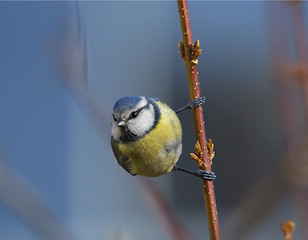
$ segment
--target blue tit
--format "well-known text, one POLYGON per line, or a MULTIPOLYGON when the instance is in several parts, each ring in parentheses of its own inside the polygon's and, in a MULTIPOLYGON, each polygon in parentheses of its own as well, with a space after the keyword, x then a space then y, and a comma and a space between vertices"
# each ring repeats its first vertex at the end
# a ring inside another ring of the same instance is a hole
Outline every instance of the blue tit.
MULTIPOLYGON (((214 173, 199 170, 192 172, 179 168, 176 164, 182 152, 182 129, 180 121, 176 113, 166 104, 155 98, 151 98, 136 96, 126 96, 119 99, 115 104, 113 108, 113 119, 111 133, 111 146, 119 165, 132 175, 139 175, 149 177, 156 177, 168 173, 173 170, 179 170, 196 175, 204 179, 213 180, 215 176, 214 173)), ((191 109, 201 105, 204 101, 204 98, 198 101, 192 102, 177 112, 179 112, 185 109, 191 109)))

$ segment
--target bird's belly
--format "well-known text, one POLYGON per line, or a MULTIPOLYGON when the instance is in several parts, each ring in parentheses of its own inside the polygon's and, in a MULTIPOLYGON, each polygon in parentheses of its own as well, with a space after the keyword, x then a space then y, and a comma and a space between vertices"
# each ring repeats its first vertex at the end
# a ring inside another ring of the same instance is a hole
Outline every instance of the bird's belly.
POLYGON ((182 150, 182 146, 181 141, 176 142, 169 145, 174 147, 167 149, 161 147, 161 144, 150 144, 152 145, 134 143, 135 147, 130 147, 126 146, 126 149, 122 149, 129 158, 127 163, 131 171, 135 174, 150 177, 156 177, 167 173, 171 171, 173 167, 178 160, 182 150))
POLYGON ((147 158, 143 158, 143 161, 139 161, 139 159, 132 159, 132 165, 135 170, 137 174, 149 177, 156 177, 170 172, 180 156, 174 152, 166 154, 165 152, 161 152, 160 154, 147 158))

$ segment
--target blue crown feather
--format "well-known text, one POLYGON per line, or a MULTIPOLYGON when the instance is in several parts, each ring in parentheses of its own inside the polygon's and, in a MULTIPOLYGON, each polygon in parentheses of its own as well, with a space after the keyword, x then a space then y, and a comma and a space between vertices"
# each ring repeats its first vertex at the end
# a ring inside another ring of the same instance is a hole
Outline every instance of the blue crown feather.
POLYGON ((156 97, 155 97, 151 98, 151 99, 156 102, 160 101, 160 99, 156 97))
POLYGON ((115 104, 112 111, 118 112, 122 112, 126 110, 133 109, 136 105, 141 99, 141 97, 137 96, 127 96, 120 98, 115 104))

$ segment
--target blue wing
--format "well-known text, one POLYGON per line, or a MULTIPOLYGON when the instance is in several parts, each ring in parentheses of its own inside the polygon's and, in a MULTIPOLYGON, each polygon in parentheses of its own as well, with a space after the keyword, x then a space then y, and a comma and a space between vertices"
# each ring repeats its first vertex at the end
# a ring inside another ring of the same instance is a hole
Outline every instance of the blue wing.
POLYGON ((129 173, 134 176, 137 174, 131 172, 128 165, 127 166, 127 162, 129 158, 123 154, 120 150, 118 146, 112 137, 111 138, 111 143, 112 149, 117 160, 119 165, 129 173))

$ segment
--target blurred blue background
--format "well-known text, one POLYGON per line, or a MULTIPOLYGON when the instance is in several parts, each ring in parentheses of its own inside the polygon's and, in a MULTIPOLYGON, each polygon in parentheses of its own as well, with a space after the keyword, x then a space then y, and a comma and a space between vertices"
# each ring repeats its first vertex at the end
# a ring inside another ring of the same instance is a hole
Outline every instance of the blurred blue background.
MULTIPOLYGON (((155 208, 142 177, 131 177, 118 166, 109 145, 111 110, 115 101, 123 95, 141 95, 160 98, 176 109, 190 101, 185 67, 178 53, 177 42, 182 39, 176 2, 78 2, 78 7, 75 2, 0 2, 0 66, 0 238, 7 240, 24 239, 172 239, 164 221, 155 208), (71 57, 85 59, 87 78, 87 96, 72 88, 80 71, 78 63, 67 70, 65 64, 72 64, 71 57), (99 111, 103 120, 98 128, 92 123, 100 119, 92 112, 99 111), (94 107, 91 111, 85 102, 90 99, 94 107), (30 212, 38 206, 37 212, 30 212)), ((188 2, 194 39, 199 39, 203 52, 199 60, 199 70, 202 93, 207 99, 205 113, 207 136, 213 140, 216 154, 213 167, 219 178, 214 182, 222 233, 225 239, 229 239, 226 232, 228 216, 257 179, 274 170, 281 161, 284 154, 284 142, 274 83, 272 79, 272 68, 269 20, 272 13, 268 2, 188 2)), ((176 219, 184 225, 193 239, 208 239, 207 220, 204 207, 202 188, 200 180, 177 173, 170 173, 153 181, 175 213, 176 219)), ((280 222, 289 218, 297 219, 292 197, 288 197, 277 203, 271 214, 251 231, 245 239, 281 239, 280 222)), ((181 114, 184 136, 184 147, 180 165, 190 169, 197 167, 187 154, 194 150, 194 133, 191 113, 181 114)), ((278 2, 274 7, 281 9, 286 23, 290 25, 288 7, 278 2)), ((292 30, 286 35, 292 40, 292 30)), ((302 119, 298 124, 300 130, 303 123, 302 119)), ((307 10, 307 3, 302 6, 307 10)))

